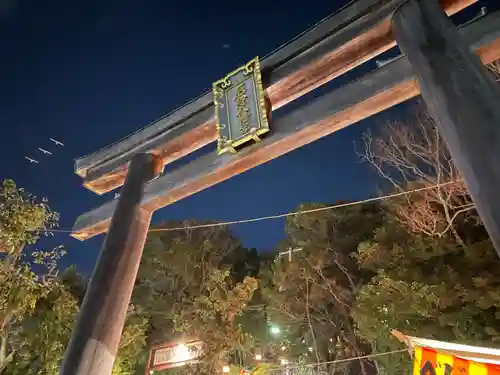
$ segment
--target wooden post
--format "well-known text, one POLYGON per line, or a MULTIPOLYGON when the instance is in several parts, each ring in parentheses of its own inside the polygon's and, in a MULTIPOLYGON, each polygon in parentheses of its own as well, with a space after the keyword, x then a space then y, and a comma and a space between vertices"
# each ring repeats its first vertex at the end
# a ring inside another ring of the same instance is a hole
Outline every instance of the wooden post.
POLYGON ((73 333, 61 367, 60 375, 111 375, 113 365, 120 340, 143 249, 150 223, 152 213, 140 207, 145 184, 158 174, 162 165, 154 156, 147 154, 138 154, 131 162, 123 188, 107 234, 85 296, 78 319, 77 325, 73 333))
POLYGON ((467 46, 436 0, 409 0, 396 11, 393 17, 393 32, 400 47, 407 56, 417 77, 422 96, 441 133, 447 144, 454 161, 460 170, 482 220, 494 244, 496 251, 500 253, 500 87, 478 58, 467 46))

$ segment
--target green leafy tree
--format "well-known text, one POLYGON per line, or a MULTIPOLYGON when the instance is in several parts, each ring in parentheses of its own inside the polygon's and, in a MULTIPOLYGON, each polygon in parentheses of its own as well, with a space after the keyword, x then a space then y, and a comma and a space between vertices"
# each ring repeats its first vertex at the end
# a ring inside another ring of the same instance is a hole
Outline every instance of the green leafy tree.
POLYGON ((128 313, 121 339, 119 348, 112 372, 113 375, 131 375, 136 373, 141 354, 143 354, 146 343, 148 324, 148 319, 136 312, 132 305, 128 313))
MULTIPOLYGON (((2 322, 2 371, 15 372, 29 365, 31 369, 38 368, 37 374, 51 374, 50 369, 58 357, 58 350, 62 352, 66 337, 63 333, 72 326, 76 303, 74 298, 68 298, 59 279, 56 272, 57 261, 64 252, 59 247, 49 252, 34 252, 32 261, 20 260, 14 264, 10 264, 5 261, 0 263, 0 303, 2 322), (34 265, 37 269, 37 275, 32 271, 34 265)), ((30 373, 28 370, 21 373, 30 373)))
MULTIPOLYGON (((281 327, 283 333, 275 347, 275 355, 284 356, 302 362, 327 362, 359 356, 369 353, 370 348, 357 337, 350 314, 352 304, 355 300, 359 287, 371 277, 371 273, 363 274, 352 257, 361 241, 372 237, 383 216, 377 206, 365 205, 336 210, 325 210, 310 214, 297 216, 288 220, 286 228, 286 239, 280 252, 293 251, 291 262, 286 255, 281 257, 274 262, 272 287, 268 289, 267 301, 270 320, 281 327)), ((345 373, 353 372, 367 374, 375 372, 370 363, 366 361, 356 361, 340 366, 327 365, 328 372, 345 373)), ((320 208, 324 206, 314 205, 302 206, 298 209, 320 208)))
POLYGON ((40 235, 47 229, 57 225, 58 215, 50 210, 45 200, 39 201, 32 195, 17 187, 13 181, 5 179, 0 190, 0 251, 4 252, 0 264, 0 374, 4 371, 14 359, 17 352, 24 344, 18 334, 24 319, 36 310, 37 302, 48 295, 55 288, 51 277, 55 271, 57 261, 64 252, 60 247, 48 252, 35 252, 30 259, 21 259, 23 247, 27 244, 34 244, 40 235), (44 277, 37 275, 33 272, 33 265, 39 267, 44 277))
MULTIPOLYGON (((245 256, 240 245, 227 228, 215 227, 192 230, 161 232, 153 232, 149 237, 145 248, 133 297, 133 304, 137 312, 148 319, 148 346, 159 343, 199 339, 205 343, 205 355, 202 362, 194 368, 187 367, 177 370, 183 372, 212 373, 221 369, 223 363, 227 363, 230 359, 244 357, 248 338, 236 321, 252 297, 257 287, 257 279, 246 275, 254 272, 246 265, 245 256)), ((168 225, 179 226, 179 222, 168 225)))
MULTIPOLYGON (((362 268, 376 272, 376 276, 359 291, 353 314, 360 335, 373 344, 374 350, 381 351, 396 349, 400 347, 390 334, 390 329, 396 329, 418 336, 478 345, 489 345, 499 341, 500 324, 498 307, 500 302, 500 277, 498 257, 484 231, 482 240, 477 238, 475 243, 466 238, 469 243, 465 248, 457 243, 453 235, 439 238, 408 232, 406 227, 402 226, 397 217, 393 217, 381 226, 372 240, 366 242, 359 247, 358 260, 362 268)), ((391 374, 394 370, 394 356, 388 364, 385 358, 377 361, 382 369, 391 374)), ((398 368, 400 372, 410 373, 410 368, 406 356, 402 356, 402 361, 398 368)))
MULTIPOLYGON (((359 335, 372 344, 373 350, 382 351, 399 348, 400 344, 391 336, 390 330, 395 329, 418 336, 478 345, 499 342, 499 324, 500 280, 499 261, 460 175, 439 133, 436 125, 423 109, 418 110, 415 122, 390 124, 385 133, 375 138, 365 137, 366 157, 381 176, 390 182, 395 191, 400 192, 424 187, 428 189, 384 202, 385 218, 373 237, 359 245, 357 257, 361 269, 374 272, 375 276, 360 289, 353 311, 359 335)), ((410 363, 406 355, 377 358, 380 373, 411 373, 410 363)))
POLYGON ((4 180, 0 190, 0 251, 15 256, 19 256, 23 248, 26 244, 34 244, 41 235, 48 235, 47 229, 57 226, 58 218, 58 214, 51 211, 47 203, 46 199, 37 200, 35 196, 16 186, 15 182, 11 180, 4 180))
POLYGON ((8 368, 5 374, 11 374, 55 375, 59 374, 59 367, 73 328, 78 310, 78 301, 60 278, 53 279, 50 292, 37 300, 35 308, 25 317, 17 329, 16 339, 19 343, 14 360, 8 368))

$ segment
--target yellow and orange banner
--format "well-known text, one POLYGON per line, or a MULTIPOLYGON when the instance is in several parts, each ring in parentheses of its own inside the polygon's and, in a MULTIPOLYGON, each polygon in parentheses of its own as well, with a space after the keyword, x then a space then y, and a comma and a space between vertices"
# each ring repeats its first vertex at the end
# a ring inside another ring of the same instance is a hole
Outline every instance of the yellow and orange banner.
POLYGON ((404 335, 399 332, 393 333, 396 337, 405 343, 413 353, 414 360, 413 369, 413 375, 500 375, 500 349, 473 346, 439 341, 408 336, 404 335))
POLYGON ((500 365, 491 363, 482 363, 466 359, 430 348, 417 346, 414 350, 414 362, 413 375, 500 375, 500 365))

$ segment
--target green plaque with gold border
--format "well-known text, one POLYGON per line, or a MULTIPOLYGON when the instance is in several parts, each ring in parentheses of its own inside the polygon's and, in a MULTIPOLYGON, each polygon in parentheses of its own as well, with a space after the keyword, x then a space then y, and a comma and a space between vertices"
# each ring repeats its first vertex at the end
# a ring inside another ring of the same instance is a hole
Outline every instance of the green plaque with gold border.
POLYGON ((263 88, 258 56, 248 63, 232 72, 222 79, 213 83, 213 89, 216 123, 218 134, 218 142, 217 153, 221 155, 227 152, 235 153, 238 147, 250 141, 260 142, 260 136, 269 132, 268 113, 269 108, 263 88))

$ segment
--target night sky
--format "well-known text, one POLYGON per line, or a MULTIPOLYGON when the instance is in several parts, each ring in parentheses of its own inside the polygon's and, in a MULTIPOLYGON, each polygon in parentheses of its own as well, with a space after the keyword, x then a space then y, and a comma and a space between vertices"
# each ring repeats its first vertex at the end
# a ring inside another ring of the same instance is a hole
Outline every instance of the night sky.
MULTIPOLYGON (((52 208, 61 214, 60 228, 71 228, 77 216, 112 198, 112 193, 100 197, 82 187, 80 178, 73 173, 73 160, 94 151, 134 131, 211 88, 211 83, 257 55, 262 57, 345 4, 346 0, 312 0, 295 4, 285 0, 241 2, 228 1, 128 0, 44 1, 0 0, 0 121, 2 133, 0 140, 0 179, 12 178, 22 187, 38 196, 48 198, 52 208), (56 138, 65 144, 65 148, 57 148, 47 137, 56 138), (40 146, 54 154, 46 157, 36 150, 40 146), (40 164, 29 164, 24 155, 40 160, 40 164)), ((154 222, 176 219, 206 219, 229 220, 293 211, 301 202, 330 202, 360 199, 376 193, 378 182, 369 167, 359 162, 353 145, 366 129, 382 123, 391 115, 386 113, 339 132, 159 211, 155 214, 154 222)), ((265 250, 273 247, 283 236, 283 220, 275 220, 236 226, 232 228, 246 246, 265 250)), ((44 245, 63 243, 69 252, 64 263, 75 263, 81 271, 88 273, 94 264, 103 236, 82 243, 61 232, 44 245)), ((371 62, 332 84, 338 86, 375 67, 371 62)))

